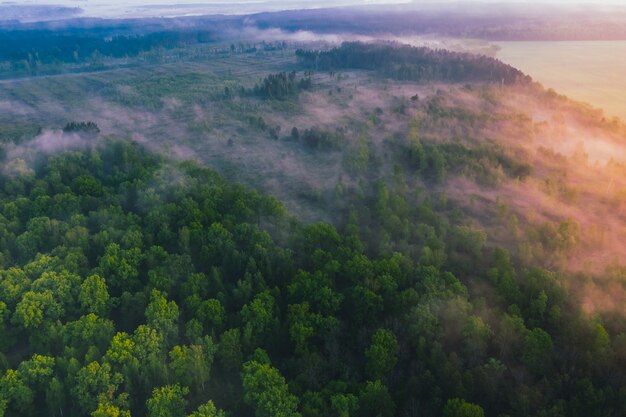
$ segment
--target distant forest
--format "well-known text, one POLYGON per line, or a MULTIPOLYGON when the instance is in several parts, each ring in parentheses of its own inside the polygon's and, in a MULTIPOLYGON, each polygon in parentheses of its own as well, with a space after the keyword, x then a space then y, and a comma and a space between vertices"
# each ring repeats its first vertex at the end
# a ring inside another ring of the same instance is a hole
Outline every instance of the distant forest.
POLYGON ((339 47, 327 51, 297 50, 296 54, 302 64, 307 68, 325 71, 331 71, 351 69, 374 70, 384 76, 400 80, 406 80, 422 82, 440 81, 451 82, 487 82, 513 84, 517 82, 528 82, 530 78, 517 69, 498 60, 489 57, 455 52, 387 43, 380 43, 376 44, 355 42, 345 42, 339 47))
POLYGON ((455 2, 434 4, 414 2, 409 6, 394 8, 388 5, 380 6, 285 11, 253 15, 253 23, 261 29, 276 28, 291 32, 308 31, 319 33, 385 35, 433 35, 446 38, 483 39, 491 41, 505 41, 524 40, 528 41, 603 40, 626 40, 626 14, 620 6, 593 9, 576 6, 576 2, 560 4, 513 4, 504 2, 500 4, 476 2, 469 7, 459 7, 455 2))
POLYGON ((256 84, 252 92, 256 96, 266 99, 275 99, 282 100, 296 95, 299 91, 311 88, 312 82, 310 74, 306 74, 298 80, 296 76, 296 72, 293 71, 289 73, 283 72, 275 74, 271 74, 261 80, 259 84, 256 84))
POLYGON ((169 49, 197 43, 206 43, 212 41, 212 33, 205 30, 181 31, 164 31, 146 34, 136 34, 108 36, 100 36, 96 33, 90 33, 88 37, 81 30, 69 31, 65 33, 51 30, 29 30, 27 31, 12 31, 0 32, 0 61, 26 61, 30 63, 63 63, 82 62, 91 58, 94 54, 104 56, 118 58, 136 56, 141 53, 156 48, 162 48, 169 49))

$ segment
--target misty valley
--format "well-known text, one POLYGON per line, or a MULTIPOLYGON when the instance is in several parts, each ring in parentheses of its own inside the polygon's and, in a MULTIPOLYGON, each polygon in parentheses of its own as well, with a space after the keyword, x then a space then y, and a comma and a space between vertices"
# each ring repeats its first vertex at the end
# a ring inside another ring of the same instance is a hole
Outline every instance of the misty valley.
MULTIPOLYGON (((529 18, 509 27, 503 11, 462 18, 420 9, 407 16, 375 9, 338 9, 231 16, 124 19, 75 18, 45 22, 0 21, 0 416, 125 417, 289 417, 356 416, 496 417, 626 416, 626 123, 612 114, 543 86, 521 70, 499 60, 494 40, 519 40, 534 33, 549 40, 570 36, 577 13, 564 14, 563 24, 549 31, 549 19, 529 18), (424 28, 410 33, 411 15, 424 28)), ((584 34, 595 40, 601 25, 591 19, 584 34)))

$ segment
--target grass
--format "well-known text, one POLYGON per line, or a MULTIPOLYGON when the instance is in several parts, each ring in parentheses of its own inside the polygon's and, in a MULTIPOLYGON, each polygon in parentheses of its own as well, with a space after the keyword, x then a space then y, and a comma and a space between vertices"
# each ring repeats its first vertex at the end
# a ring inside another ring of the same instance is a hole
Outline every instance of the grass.
POLYGON ((575 42, 503 42, 498 44, 501 49, 496 56, 503 61, 519 68, 533 77, 547 88, 552 88, 573 99, 587 102, 597 107, 602 107, 609 116, 618 116, 626 121, 626 97, 623 93, 626 89, 626 41, 596 41, 590 42, 579 41, 575 42))

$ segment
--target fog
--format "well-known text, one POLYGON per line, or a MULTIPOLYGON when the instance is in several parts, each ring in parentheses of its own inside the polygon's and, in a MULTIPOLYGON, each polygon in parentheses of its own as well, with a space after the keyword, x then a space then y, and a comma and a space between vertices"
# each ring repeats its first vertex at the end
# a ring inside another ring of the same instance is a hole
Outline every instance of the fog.
MULTIPOLYGON (((515 87, 412 82, 392 80, 364 71, 317 72, 313 77, 313 88, 285 101, 263 100, 245 93, 224 97, 224 85, 236 91, 249 89, 265 75, 287 68, 298 68, 293 52, 296 47, 330 47, 345 41, 371 41, 381 39, 414 45, 470 51, 488 48, 488 43, 419 36, 341 34, 256 28, 251 21, 238 37, 246 42, 287 41, 288 49, 236 52, 226 45, 230 55, 192 63, 176 62, 90 74, 66 74, 57 77, 24 79, 18 83, 5 82, 0 97, 0 106, 7 123, 40 123, 43 132, 6 147, 8 161, 3 170, 14 175, 30 175, 31 156, 39 152, 47 154, 94 145, 94 139, 59 131, 69 121, 94 121, 102 130, 101 136, 132 140, 176 160, 193 159, 209 166, 228 178, 277 197, 295 215, 305 221, 344 222, 345 208, 336 193, 372 193, 371 179, 392 184, 396 167, 401 167, 410 188, 428 190, 434 196, 444 196, 465 214, 471 227, 488 232, 490 246, 506 246, 518 261, 566 272, 604 276, 607 267, 614 266, 626 249, 623 237, 626 212, 626 145, 622 142, 626 128, 589 105, 571 101, 536 84, 515 87), (504 154, 533 168, 526 179, 510 178, 503 168, 481 158, 476 162, 488 171, 488 181, 470 169, 447 165, 446 181, 438 183, 422 178, 407 163, 407 138, 414 123, 419 125, 418 139, 432 147, 459 144, 471 149, 498 145, 504 154), (301 132, 313 128, 334 135, 338 144, 331 150, 314 149, 289 135, 294 126, 301 132), (560 230, 571 221, 576 232, 560 230), (169 85, 188 76, 190 81, 169 85), (264 129, 258 126, 258 117, 263 118, 264 129)), ((596 287, 597 298, 613 296, 602 287, 596 287)), ((586 308, 593 312, 595 304, 589 300, 586 308)), ((407 202, 416 206, 422 201, 417 198, 407 202)))
MULTIPOLYGON (((411 0, 314 0, 310 1, 282 0, 262 0, 258 1, 242 0, 227 1, 219 0, 188 0, 181 4, 167 0, 130 0, 124 1, 84 0, 21 0, 19 4, 7 3, 0 5, 0 20, 18 20, 24 22, 46 21, 82 17, 115 18, 179 17, 209 15, 241 15, 278 11, 358 6, 365 7, 381 7, 385 10, 409 10, 462 9, 466 12, 471 12, 470 4, 479 10, 485 5, 491 7, 495 5, 502 10, 515 11, 525 11, 543 9, 549 5, 572 8, 590 8, 590 3, 585 1, 571 2, 564 0, 543 0, 539 2, 528 0, 438 0, 415 1, 411 0)), ((594 3, 592 9, 600 10, 604 7, 624 6, 624 0, 604 0, 594 3)))
MULTIPOLYGON (((6 371, 0 382, 19 392, 0 399, 0 414, 38 414, 54 408, 64 415, 139 414, 174 405, 181 414, 283 414, 493 415, 567 415, 582 410, 614 410, 600 403, 618 403, 626 355, 626 123, 605 110, 566 97, 494 58, 498 51, 489 36, 526 35, 528 19, 512 27, 499 11, 522 6, 513 2, 473 8, 466 15, 447 13, 463 3, 417 2, 407 5, 371 4, 370 15, 350 16, 355 9, 250 16, 136 20, 74 19, 37 24, 0 23, 0 91, 0 192, 6 200, 0 207, 0 327, 7 335, 0 358, 6 371), (432 21, 439 35, 394 27, 394 12, 408 28, 432 21), (109 375, 100 395, 88 386, 94 371, 109 375), (269 391, 282 393, 272 405, 262 401, 269 391), (131 346, 122 362, 110 354, 131 346), (410 14, 402 11, 431 8, 438 13, 410 14), (485 27, 481 40, 468 38, 485 27)), ((247 2, 173 5, 132 1, 126 5, 76 0, 81 10, 59 6, 13 10, 21 21, 86 16, 177 16, 219 10, 229 13, 303 5, 299 2, 247 2)), ((306 7, 330 5, 322 0, 306 7)))
POLYGON ((240 31, 233 32, 232 36, 248 41, 253 41, 261 39, 269 42, 274 41, 285 41, 306 46, 311 43, 325 47, 332 46, 337 46, 344 42, 391 42, 418 47, 426 47, 434 49, 445 49, 458 52, 480 54, 495 57, 499 47, 488 42, 474 39, 459 39, 430 35, 398 35, 391 33, 378 33, 374 35, 341 32, 335 33, 322 33, 306 30, 288 31, 278 28, 259 29, 255 24, 255 19, 251 17, 244 20, 245 27, 240 31))
POLYGON ((5 147, 6 160, 4 162, 2 168, 2 173, 12 176, 33 175, 36 161, 41 155, 52 155, 77 149, 84 149, 95 145, 96 141, 94 138, 87 138, 78 134, 72 133, 65 133, 60 130, 45 130, 34 138, 17 145, 11 144, 5 147))
POLYGON ((51 20, 55 18, 86 17, 121 18, 174 17, 225 14, 232 14, 239 15, 293 9, 309 9, 329 7, 411 3, 410 0, 323 0, 303 1, 281 0, 258 1, 240 0, 226 1, 196 0, 187 0, 183 3, 177 3, 170 0, 139 0, 115 1, 93 0, 84 1, 66 0, 22 0, 19 6, 28 6, 29 9, 12 5, 0 5, 0 20, 17 19, 23 21, 36 21, 51 20), (57 6, 53 8, 37 9, 37 6, 57 6))

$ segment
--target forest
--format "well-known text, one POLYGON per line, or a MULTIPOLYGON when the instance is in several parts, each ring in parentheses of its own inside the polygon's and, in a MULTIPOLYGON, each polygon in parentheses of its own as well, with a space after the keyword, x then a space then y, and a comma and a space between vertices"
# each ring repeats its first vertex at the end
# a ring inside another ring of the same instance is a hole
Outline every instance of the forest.
POLYGON ((414 47, 403 45, 351 42, 345 42, 340 47, 325 51, 297 50, 296 54, 305 67, 323 71, 333 71, 349 69, 375 70, 384 76, 400 80, 408 80, 420 82, 429 82, 440 81, 456 83, 471 82, 486 82, 511 84, 516 83, 526 82, 530 79, 520 71, 495 59, 484 56, 456 53, 446 50, 435 50, 424 47, 414 47))
POLYGON ((492 41, 563 41, 584 40, 589 41, 626 39, 626 14, 623 6, 615 2, 605 7, 587 7, 577 2, 537 2, 533 3, 489 2, 475 2, 469 7, 460 7, 454 2, 434 4, 430 2, 414 2, 406 4, 392 6, 373 3, 359 7, 331 7, 303 10, 290 10, 260 13, 252 16, 254 24, 262 29, 279 28, 289 32, 308 31, 327 34, 359 34, 382 38, 390 34, 398 36, 417 35, 439 39, 482 39, 492 41))
POLYGON ((25 61, 33 65, 39 65, 56 62, 68 63, 85 61, 93 58, 94 54, 115 58, 136 56, 142 52, 158 48, 170 49, 187 45, 210 42, 213 38, 210 31, 173 31, 153 32, 145 34, 121 34, 105 37, 76 30, 63 33, 58 31, 41 29, 24 31, 0 31, 0 60, 14 61, 18 62, 25 61))
POLYGON ((262 98, 272 100, 270 99, 283 100, 295 96, 298 92, 311 88, 312 82, 310 75, 305 74, 300 80, 297 79, 297 75, 295 71, 288 73, 283 72, 275 74, 270 74, 266 77, 252 89, 252 94, 262 98))
MULTIPOLYGON (((194 163, 173 163, 137 145, 107 140, 89 148, 40 158, 34 167, 11 162, 0 177, 2 206, 0 212, 2 343, 0 393, 3 416, 220 416, 224 415, 291 416, 392 416, 407 412, 433 416, 542 415, 618 416, 624 412, 626 334, 613 335, 598 320, 584 317, 569 299, 561 277, 545 269, 517 269, 504 248, 487 248, 482 235, 431 210, 428 202, 418 208, 423 255, 417 260, 397 252, 375 255, 365 247, 358 208, 343 233, 324 223, 304 224, 289 216, 278 201, 223 180, 215 173, 194 163), (471 270, 491 287, 502 314, 490 324, 480 317, 486 299, 472 298, 457 276, 471 270)), ((375 205, 374 222, 396 218, 402 208, 402 195, 387 190, 389 203, 375 205)))
POLYGON ((489 57, 384 42, 331 44, 299 40, 255 39, 259 32, 220 40, 212 28, 164 31, 145 31, 130 26, 113 37, 96 27, 74 43, 71 28, 50 39, 37 35, 37 43, 22 42, 34 33, 0 32, 2 60, 56 60, 61 75, 24 77, 23 69, 3 68, 20 81, 3 80, 0 90, 0 416, 13 417, 397 417, 601 417, 626 415, 626 316, 621 301, 626 270, 619 262, 626 196, 626 124, 540 86, 516 69, 489 57), (95 52, 121 58, 167 48, 166 55, 130 66, 72 69, 75 61, 95 52))

